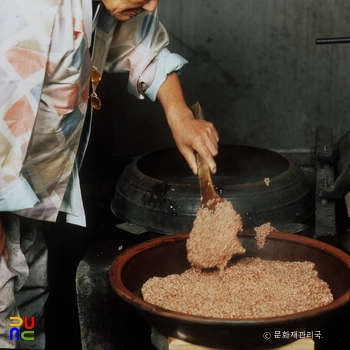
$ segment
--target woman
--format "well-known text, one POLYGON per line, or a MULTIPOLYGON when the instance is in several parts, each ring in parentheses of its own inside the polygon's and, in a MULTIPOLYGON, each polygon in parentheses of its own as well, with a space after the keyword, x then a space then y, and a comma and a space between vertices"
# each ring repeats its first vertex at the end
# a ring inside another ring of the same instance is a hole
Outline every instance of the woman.
POLYGON ((91 0, 1 0, 0 5, 0 80, 1 91, 0 98, 0 133, 1 137, 0 162, 0 348, 15 348, 18 334, 9 339, 10 317, 21 315, 21 309, 26 308, 26 314, 35 317, 35 341, 17 341, 20 347, 32 346, 45 349, 45 339, 42 326, 43 307, 47 297, 47 251, 42 232, 49 229, 43 222, 55 222, 59 212, 64 212, 68 223, 85 226, 85 217, 80 190, 78 173, 87 145, 88 135, 82 135, 83 125, 90 122, 92 117, 90 113, 86 116, 89 97, 94 107, 101 108, 101 103, 96 90, 104 70, 116 73, 129 72, 128 91, 141 100, 146 95, 152 100, 158 99, 163 106, 167 120, 177 146, 195 175, 197 171, 195 152, 199 153, 207 162, 212 172, 217 171, 214 159, 218 149, 218 135, 213 125, 205 121, 196 120, 185 102, 177 73, 186 62, 181 56, 172 53, 167 49, 168 37, 165 29, 158 20, 157 13, 158 0, 108 0, 96 1, 98 6, 94 14, 91 0), (94 47, 90 56, 91 42, 94 47))

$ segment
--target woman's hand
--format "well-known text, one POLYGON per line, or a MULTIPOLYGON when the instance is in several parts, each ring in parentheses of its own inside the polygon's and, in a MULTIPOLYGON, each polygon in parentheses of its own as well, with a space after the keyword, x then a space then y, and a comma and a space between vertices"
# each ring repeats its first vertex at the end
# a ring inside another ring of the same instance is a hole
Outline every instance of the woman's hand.
POLYGON ((208 165, 212 173, 216 173, 216 164, 214 158, 218 152, 218 145, 219 137, 214 125, 210 122, 203 120, 199 120, 195 119, 193 114, 185 102, 180 82, 176 73, 170 73, 158 92, 157 97, 163 107, 172 133, 177 146, 189 165, 195 175, 197 174, 197 165, 195 151, 203 158, 208 165))
POLYGON ((196 150, 205 161, 208 165, 212 173, 216 173, 216 164, 214 158, 218 152, 218 141, 219 139, 218 134, 212 123, 202 120, 195 120, 190 108, 188 111, 176 117, 170 117, 173 121, 171 124, 169 123, 174 139, 178 148, 188 163, 194 174, 197 174, 197 163, 195 153, 196 150))

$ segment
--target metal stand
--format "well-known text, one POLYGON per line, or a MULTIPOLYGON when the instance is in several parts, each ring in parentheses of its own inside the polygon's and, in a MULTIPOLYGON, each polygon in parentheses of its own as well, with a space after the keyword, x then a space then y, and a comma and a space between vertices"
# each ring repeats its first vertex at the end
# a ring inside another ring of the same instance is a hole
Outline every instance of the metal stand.
POLYGON ((334 168, 332 159, 333 151, 333 137, 331 129, 318 129, 316 135, 316 180, 315 203, 315 229, 314 238, 317 239, 326 240, 335 243, 336 232, 335 211, 335 203, 333 200, 329 200, 331 191, 328 190, 334 188, 334 168), (323 195, 326 193, 328 194, 327 198, 323 195))
POLYGON ((350 218, 350 132, 345 133, 333 146, 332 133, 332 129, 317 129, 316 146, 317 157, 316 172, 316 192, 315 229, 315 234, 314 238, 325 241, 330 244, 339 246, 344 251, 350 252, 350 221, 348 218, 345 227, 339 224, 343 220, 342 216, 350 218), (345 207, 344 215, 337 216, 337 206, 342 207, 343 203, 345 207))

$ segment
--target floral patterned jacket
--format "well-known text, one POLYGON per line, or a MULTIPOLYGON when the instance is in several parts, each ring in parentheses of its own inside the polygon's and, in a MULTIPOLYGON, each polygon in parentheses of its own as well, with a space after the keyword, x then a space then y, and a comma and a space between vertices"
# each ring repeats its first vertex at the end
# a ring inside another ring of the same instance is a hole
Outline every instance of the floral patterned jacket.
POLYGON ((91 16, 92 0, 0 0, 0 170, 0 211, 11 211, 19 215, 41 220, 55 221, 60 210, 67 213, 67 221, 85 226, 85 219, 80 190, 78 172, 83 155, 87 135, 81 135, 88 102, 90 83, 89 78, 92 65, 102 74, 103 69, 109 72, 129 72, 128 91, 140 99, 146 95, 154 101, 158 89, 170 72, 181 69, 186 62, 181 56, 171 53, 166 48, 169 39, 166 31, 158 19, 157 13, 145 12, 128 21, 120 23, 108 13, 102 3, 93 23, 91 16), (88 50, 93 29, 95 37, 92 58, 88 50))

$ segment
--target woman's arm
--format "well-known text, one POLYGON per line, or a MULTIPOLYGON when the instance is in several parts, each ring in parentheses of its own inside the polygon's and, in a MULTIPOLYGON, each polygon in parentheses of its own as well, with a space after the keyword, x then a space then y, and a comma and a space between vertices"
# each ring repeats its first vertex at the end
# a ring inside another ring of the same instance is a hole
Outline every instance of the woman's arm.
POLYGON ((218 151, 218 146, 219 136, 213 124, 207 121, 195 119, 192 112, 185 102, 181 85, 177 73, 174 72, 168 75, 166 80, 159 89, 157 94, 157 98, 162 105, 169 125, 175 141, 178 148, 188 163, 194 174, 197 174, 197 167, 196 158, 194 152, 197 151, 210 167, 212 173, 216 173, 216 164, 213 157, 217 155, 218 151))

